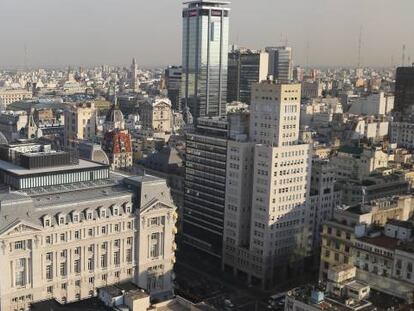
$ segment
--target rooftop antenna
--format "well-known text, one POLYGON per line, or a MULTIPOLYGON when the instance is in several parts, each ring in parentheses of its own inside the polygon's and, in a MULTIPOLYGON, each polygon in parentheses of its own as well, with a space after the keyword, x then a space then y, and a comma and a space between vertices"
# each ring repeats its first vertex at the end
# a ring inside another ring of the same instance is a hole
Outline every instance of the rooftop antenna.
POLYGON ((280 36, 280 41, 283 45, 283 34, 281 31, 280 36))
POLYGON ((402 66, 405 66, 405 58, 406 46, 407 45, 403 44, 402 49, 402 66))
POLYGON ((27 46, 25 42, 24 47, 24 69, 26 72, 28 64, 27 61, 27 46))
POLYGON ((394 55, 392 55, 391 58, 391 67, 394 67, 394 55))
POLYGON ((361 66, 361 56, 362 40, 362 24, 360 27, 359 37, 358 48, 358 68, 362 67, 361 66))
POLYGON ((286 35, 285 40, 285 47, 289 46, 288 45, 288 35, 286 35))

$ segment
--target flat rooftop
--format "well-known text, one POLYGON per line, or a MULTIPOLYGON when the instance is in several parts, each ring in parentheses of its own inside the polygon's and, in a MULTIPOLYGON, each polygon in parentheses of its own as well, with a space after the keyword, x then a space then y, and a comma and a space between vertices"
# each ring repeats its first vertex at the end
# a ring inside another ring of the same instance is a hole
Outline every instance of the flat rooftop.
POLYGON ((389 237, 382 235, 381 236, 375 237, 364 237, 359 239, 360 241, 374 245, 380 247, 388 249, 396 249, 399 244, 400 243, 398 239, 389 237))
POLYGON ((80 159, 78 164, 73 164, 61 166, 43 167, 44 168, 29 169, 25 168, 4 160, 0 160, 0 170, 2 170, 15 175, 21 176, 39 174, 55 172, 61 172, 69 170, 81 170, 85 169, 102 168, 107 166, 105 165, 80 159))
POLYGON ((103 302, 96 297, 91 298, 72 303, 65 304, 61 304, 55 300, 48 300, 35 303, 32 304, 30 310, 35 311, 47 311, 51 310, 56 311, 81 311, 79 310, 86 311, 109 311, 114 310, 105 306, 103 302))

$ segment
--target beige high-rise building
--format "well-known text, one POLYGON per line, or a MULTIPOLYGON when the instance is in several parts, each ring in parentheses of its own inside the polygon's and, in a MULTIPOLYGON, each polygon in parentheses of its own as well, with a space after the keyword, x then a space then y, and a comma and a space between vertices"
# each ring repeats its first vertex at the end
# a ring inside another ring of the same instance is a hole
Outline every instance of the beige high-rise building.
MULTIPOLYGON (((2 268, 0 280, 0 311, 28 310, 30 303, 54 298, 61 304, 95 296, 98 288, 125 281, 131 281, 149 292, 152 298, 163 299, 171 297, 173 293, 172 272, 175 259, 175 233, 176 211, 165 180, 151 176, 124 178, 112 178, 109 174, 109 166, 82 160, 74 164, 67 152, 53 152, 45 147, 39 147, 39 152, 21 153, 14 157, 6 154, 15 155, 12 149, 18 147, 12 146, 4 152, 0 161, 0 170, 11 190, 0 192, 0 246, 0 264, 2 268)), ((29 145, 31 151, 37 146, 29 145)), ((17 150, 25 150, 23 146, 17 150)))
POLYGON ((299 144, 300 84, 278 84, 268 81, 253 85, 250 109, 250 144, 236 142, 229 146, 227 166, 227 187, 232 187, 233 191, 226 191, 223 267, 232 269, 234 273, 247 279, 250 283, 266 288, 271 288, 282 278, 288 277, 287 273, 288 267, 292 269, 300 268, 300 262, 309 252, 309 237, 312 229, 307 226, 309 214, 306 201, 309 195, 311 161, 309 144, 299 144), (249 237, 245 236, 245 231, 249 231, 249 237), (250 191, 244 187, 251 185, 250 191))
POLYGON ((96 133, 96 124, 97 110, 93 102, 85 102, 83 103, 78 103, 69 107, 65 112, 65 146, 71 147, 75 146, 77 140, 94 140, 96 133))

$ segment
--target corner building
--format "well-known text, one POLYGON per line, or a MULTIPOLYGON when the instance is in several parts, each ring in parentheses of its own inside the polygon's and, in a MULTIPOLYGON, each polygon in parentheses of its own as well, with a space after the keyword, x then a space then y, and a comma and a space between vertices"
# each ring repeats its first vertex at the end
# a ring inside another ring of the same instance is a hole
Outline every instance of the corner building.
POLYGON ((28 310, 31 303, 54 298, 62 304, 96 296, 98 288, 126 281, 130 281, 147 290, 153 298, 168 298, 173 294, 172 271, 175 260, 175 208, 164 180, 150 176, 123 178, 109 177, 109 166, 86 161, 69 161, 64 152, 48 152, 47 148, 39 146, 38 152, 23 152, 28 146, 11 146, 9 152, 2 152, 0 163, 2 182, 13 190, 3 190, 0 194, 0 264, 2 268, 0 283, 0 311, 28 310), (14 159, 7 154, 15 155, 14 159))

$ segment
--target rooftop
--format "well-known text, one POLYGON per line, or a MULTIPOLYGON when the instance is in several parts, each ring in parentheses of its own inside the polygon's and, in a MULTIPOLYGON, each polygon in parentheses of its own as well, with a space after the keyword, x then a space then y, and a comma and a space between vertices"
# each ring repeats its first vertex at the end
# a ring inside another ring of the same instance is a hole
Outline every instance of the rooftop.
POLYGON ((31 304, 31 311, 47 311, 51 310, 56 311, 80 311, 78 310, 87 311, 111 311, 113 308, 106 307, 103 302, 96 297, 91 298, 72 303, 65 304, 61 304, 55 300, 48 300, 35 303, 31 304))
POLYGON ((404 228, 408 229, 412 229, 413 227, 413 223, 409 221, 404 221, 396 219, 391 219, 387 221, 387 225, 388 224, 404 228))
POLYGON ((361 241, 367 243, 380 247, 388 249, 396 249, 400 242, 398 239, 389 237, 382 235, 381 236, 373 237, 366 237, 360 238, 361 241))
POLYGON ((53 167, 46 167, 34 169, 28 169, 9 162, 8 161, 0 160, 0 170, 6 171, 12 174, 22 176, 26 175, 39 174, 64 171, 71 170, 80 170, 105 167, 105 165, 89 161, 83 160, 79 160, 79 164, 75 164, 53 167))

